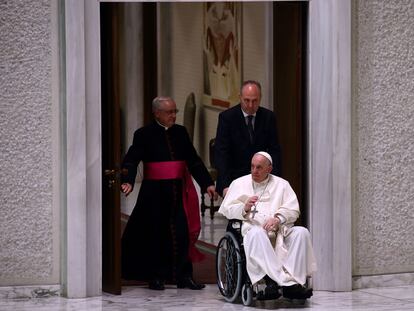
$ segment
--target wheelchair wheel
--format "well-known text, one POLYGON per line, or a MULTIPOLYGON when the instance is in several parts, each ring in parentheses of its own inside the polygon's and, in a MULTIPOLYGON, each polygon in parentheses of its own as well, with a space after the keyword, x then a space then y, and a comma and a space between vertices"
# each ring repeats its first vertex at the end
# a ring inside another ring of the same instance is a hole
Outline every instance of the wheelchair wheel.
POLYGON ((253 291, 252 286, 246 283, 246 284, 243 285, 242 289, 241 294, 243 305, 247 306, 251 306, 253 303, 253 291))
POLYGON ((216 258, 216 262, 217 284, 221 293, 227 302, 234 302, 238 297, 241 290, 243 278, 243 259, 240 250, 240 246, 234 234, 230 232, 226 232, 225 236, 220 240, 217 249, 216 258))

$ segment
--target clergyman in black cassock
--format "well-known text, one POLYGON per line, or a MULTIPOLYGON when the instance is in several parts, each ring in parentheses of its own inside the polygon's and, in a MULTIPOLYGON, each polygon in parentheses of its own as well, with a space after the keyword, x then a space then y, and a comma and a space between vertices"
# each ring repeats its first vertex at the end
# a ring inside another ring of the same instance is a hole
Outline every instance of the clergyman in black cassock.
POLYGON ((192 261, 197 260, 197 254, 194 243, 197 238, 188 226, 191 217, 199 217, 198 205, 192 216, 188 215, 184 207, 183 196, 184 179, 166 177, 159 179, 150 176, 153 163, 158 170, 158 164, 167 165, 167 169, 163 166, 156 174, 170 174, 168 166, 178 163, 183 163, 202 189, 207 189, 210 195, 214 195, 215 191, 214 184, 204 164, 198 155, 191 142, 185 127, 175 124, 175 118, 178 111, 174 101, 167 97, 157 97, 153 103, 153 110, 155 119, 152 123, 137 130, 134 134, 133 142, 125 156, 122 165, 123 172, 121 190, 126 194, 132 191, 132 186, 135 182, 138 164, 143 161, 144 169, 144 176, 136 204, 128 222, 122 237, 122 275, 123 279, 143 280, 148 281, 151 289, 164 289, 164 280, 176 282, 178 288, 202 289, 204 285, 195 283, 192 278, 192 261))

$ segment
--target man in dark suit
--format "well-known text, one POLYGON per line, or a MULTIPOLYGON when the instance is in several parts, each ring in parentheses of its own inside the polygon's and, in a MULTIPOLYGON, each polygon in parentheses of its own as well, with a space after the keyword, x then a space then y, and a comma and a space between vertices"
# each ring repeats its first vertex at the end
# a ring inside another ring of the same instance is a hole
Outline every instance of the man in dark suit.
POLYGON ((250 173, 250 160, 255 153, 261 151, 265 151, 269 153, 274 160, 272 174, 276 175, 280 175, 281 167, 280 147, 278 141, 278 136, 275 115, 272 111, 260 106, 261 94, 261 87, 260 82, 249 80, 242 84, 240 92, 240 104, 220 113, 218 123, 214 149, 215 163, 218 172, 216 189, 218 193, 224 197, 231 182, 237 178, 250 173))

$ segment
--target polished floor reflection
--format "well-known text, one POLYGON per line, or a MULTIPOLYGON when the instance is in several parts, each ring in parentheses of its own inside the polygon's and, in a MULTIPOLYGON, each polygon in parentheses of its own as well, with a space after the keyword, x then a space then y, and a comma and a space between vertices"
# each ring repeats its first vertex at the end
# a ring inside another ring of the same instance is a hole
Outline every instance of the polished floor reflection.
MULTIPOLYGON (((414 310, 414 285, 363 289, 350 292, 338 292, 314 291, 314 296, 303 304, 281 298, 273 301, 257 301, 250 307, 244 306, 240 303, 232 304, 225 301, 215 284, 208 284, 206 288, 200 291, 193 291, 185 289, 178 289, 172 285, 168 285, 165 291, 153 291, 144 286, 132 286, 124 287, 120 296, 105 294, 99 297, 80 299, 68 299, 60 297, 38 298, 30 298, 30 296, 19 296, 22 298, 7 299, 5 295, 0 295, 0 311, 18 311, 22 310, 41 311, 56 311, 71 310, 75 311, 122 310, 145 310, 152 311, 161 310, 170 311, 193 310, 201 311, 208 310, 288 310, 297 309, 333 311, 339 310, 370 310, 381 311, 414 310)), ((217 245, 220 239, 225 233, 227 221, 224 217, 216 213, 213 220, 207 211, 202 220, 202 231, 200 235, 200 240, 210 244, 217 245)))
POLYGON ((207 209, 205 216, 201 218, 201 230, 199 240, 212 244, 217 246, 219 241, 224 235, 226 230, 227 222, 228 222, 226 218, 220 214, 215 213, 213 218, 211 218, 208 210, 207 209))
POLYGON ((314 291, 314 296, 303 305, 283 299, 261 302, 256 301, 252 307, 246 307, 241 304, 226 303, 215 285, 208 285, 204 290, 194 291, 183 289, 177 289, 173 286, 167 287, 166 291, 153 291, 143 287, 124 287, 122 296, 104 295, 100 297, 81 299, 68 299, 59 297, 41 298, 0 299, 0 311, 18 311, 22 310, 43 311, 74 310, 78 311, 119 310, 147 310, 152 311, 161 310, 170 311, 193 310, 268 310, 272 309, 283 310, 301 309, 314 310, 374 310, 379 311, 414 310, 414 286, 407 286, 358 290, 351 292, 342 292, 338 293, 319 291, 314 291))

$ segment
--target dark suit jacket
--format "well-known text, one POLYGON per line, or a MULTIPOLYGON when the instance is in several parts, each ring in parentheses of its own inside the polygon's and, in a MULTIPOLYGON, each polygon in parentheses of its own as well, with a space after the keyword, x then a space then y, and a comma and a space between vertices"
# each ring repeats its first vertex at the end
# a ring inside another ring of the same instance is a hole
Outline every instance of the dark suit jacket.
POLYGON ((281 161, 275 114, 266 108, 260 107, 256 113, 254 124, 254 139, 251 145, 249 135, 245 119, 242 112, 240 103, 237 105, 220 113, 219 117, 214 150, 214 158, 215 166, 218 171, 216 190, 221 194, 224 188, 228 187, 233 180, 237 178, 250 173, 251 159, 254 154, 259 151, 265 151, 269 153, 273 160, 273 174, 280 176, 281 161))

